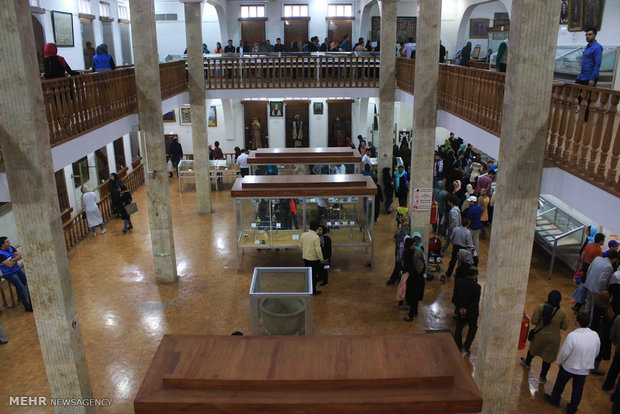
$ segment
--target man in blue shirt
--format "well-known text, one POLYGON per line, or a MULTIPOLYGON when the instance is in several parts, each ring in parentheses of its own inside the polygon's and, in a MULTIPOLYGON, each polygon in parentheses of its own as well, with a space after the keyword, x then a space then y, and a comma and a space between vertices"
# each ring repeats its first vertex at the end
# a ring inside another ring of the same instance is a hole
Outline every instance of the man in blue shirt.
POLYGON ((597 31, 594 27, 586 30, 585 35, 588 44, 584 50, 581 67, 581 71, 578 76, 576 82, 578 84, 590 86, 595 86, 599 78, 599 73, 602 57, 603 48, 596 40, 597 31))
POLYGON ((0 239, 0 268, 2 275, 7 281, 15 286, 18 297, 21 300, 26 311, 32 312, 32 307, 29 295, 26 289, 27 283, 25 272, 19 266, 18 262, 22 257, 22 255, 12 247, 7 237, 3 236, 0 239))
POLYGON ((344 39, 341 44, 341 48, 343 52, 350 52, 351 50, 351 45, 348 34, 345 34, 344 39))

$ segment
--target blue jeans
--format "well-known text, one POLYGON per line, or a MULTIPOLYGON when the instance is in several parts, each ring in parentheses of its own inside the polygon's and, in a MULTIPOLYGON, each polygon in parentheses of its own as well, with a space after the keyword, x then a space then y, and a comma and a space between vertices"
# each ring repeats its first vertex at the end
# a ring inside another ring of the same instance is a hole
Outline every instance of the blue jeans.
POLYGON ((124 224, 123 231, 125 231, 129 228, 127 227, 133 227, 131 221, 129 217, 128 219, 124 219, 124 224))
POLYGON ((18 297, 21 302, 26 309, 31 309, 32 305, 31 306, 30 295, 26 293, 26 287, 27 281, 26 276, 23 270, 20 269, 15 272, 10 274, 4 275, 3 276, 8 282, 15 286, 18 297))

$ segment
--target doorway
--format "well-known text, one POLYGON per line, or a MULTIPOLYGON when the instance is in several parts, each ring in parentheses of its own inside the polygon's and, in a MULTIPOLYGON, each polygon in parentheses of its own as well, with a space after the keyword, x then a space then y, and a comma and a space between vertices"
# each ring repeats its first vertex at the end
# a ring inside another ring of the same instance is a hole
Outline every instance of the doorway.
POLYGON ((95 42, 93 24, 91 19, 80 18, 80 22, 82 37, 83 44, 81 45, 83 49, 84 59, 85 65, 85 69, 89 69, 92 68, 92 64, 93 58, 95 51, 95 42), (90 43, 90 47, 87 47, 87 43, 90 43))
POLYGON ((284 101, 285 105, 285 123, 286 139, 285 144, 287 148, 295 147, 293 139, 293 125, 296 120, 294 116, 299 115, 302 122, 302 143, 301 147, 309 147, 309 107, 310 101, 284 101))
MULTIPOLYGON (((110 174, 108 160, 107 151, 107 147, 105 146, 95 151, 95 155, 97 175, 97 187, 101 183, 109 178, 110 174)), ((103 197, 103 195, 100 196, 103 197)))
POLYGON ((328 146, 332 147, 345 145, 346 139, 348 136, 353 141, 351 134, 351 111, 353 100, 327 100, 328 108, 328 146))
POLYGON ((131 38, 130 29, 130 25, 126 23, 122 23, 124 24, 119 24, 121 41, 122 61, 122 65, 133 65, 132 52, 131 38))
POLYGON ((261 141, 259 145, 264 148, 269 147, 268 136, 267 109, 268 101, 242 101, 244 108, 244 133, 245 139, 244 144, 246 149, 256 149, 256 143, 253 141, 250 127, 255 117, 258 121, 260 126, 261 141))
POLYGON ((284 20, 284 43, 286 51, 295 52, 300 52, 303 44, 308 41, 308 19, 304 18, 304 19, 297 18, 297 19, 284 20))
POLYGON ((112 26, 112 22, 102 22, 102 26, 103 42, 107 45, 108 49, 108 54, 114 58, 116 63, 116 58, 114 46, 114 38, 112 26))
POLYGON ((266 19, 260 18, 253 18, 250 20, 245 20, 241 21, 241 35, 242 41, 248 44, 250 48, 256 43, 260 44, 265 41, 266 37, 265 32, 265 25, 266 19))

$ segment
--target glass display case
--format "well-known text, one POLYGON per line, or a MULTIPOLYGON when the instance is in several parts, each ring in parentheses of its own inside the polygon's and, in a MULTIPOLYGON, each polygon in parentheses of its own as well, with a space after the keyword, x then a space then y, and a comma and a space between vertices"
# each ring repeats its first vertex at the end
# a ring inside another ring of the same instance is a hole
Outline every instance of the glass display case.
MULTIPOLYGON (((558 46, 556 50, 555 69, 554 77, 569 80, 574 82, 581 69, 581 63, 585 46, 580 47, 570 46, 558 46)), ((599 69, 600 77, 597 87, 610 87, 616 70, 616 63, 618 59, 619 47, 613 46, 603 46, 603 53, 600 70, 599 69)))
MULTIPOLYGON (((209 160, 210 169, 209 172, 210 179, 215 185, 215 190, 219 190, 219 184, 225 179, 236 176, 237 170, 230 168, 227 160, 209 160)), ((179 192, 183 191, 186 181, 195 179, 194 160, 180 160, 178 167, 178 176, 179 192)))
POLYGON ((252 335, 266 334, 271 335, 292 335, 299 334, 312 335, 312 278, 311 267, 255 267, 250 288, 250 310, 252 335))
POLYGON ((585 224, 568 214, 543 196, 539 196, 539 206, 535 231, 535 241, 546 251, 551 255, 551 260, 549 272, 549 279, 552 273, 556 256, 562 260, 574 270, 577 270, 580 264, 579 251, 584 241, 585 233, 585 224))
POLYGON ((356 175, 284 176, 247 176, 242 179, 237 179, 231 191, 234 202, 234 209, 237 231, 238 269, 244 249, 265 249, 298 248, 300 235, 309 228, 310 223, 314 221, 321 223, 328 228, 333 247, 354 247, 373 248, 374 215, 376 187, 371 178, 355 174, 356 175), (264 180, 265 186, 254 187, 259 179, 264 180), (347 181, 347 177, 353 177, 351 181, 347 181), (243 189, 243 184, 250 185, 243 189))
POLYGON ((357 174, 361 173, 361 162, 347 164, 341 163, 311 164, 307 163, 285 164, 254 164, 250 165, 250 174, 255 175, 306 175, 313 174, 317 175, 321 174, 325 175, 334 174, 357 174))
POLYGON ((345 147, 316 147, 314 148, 262 148, 250 152, 247 160, 250 167, 250 174, 255 175, 302 175, 359 174, 361 170, 361 155, 356 149, 345 147))

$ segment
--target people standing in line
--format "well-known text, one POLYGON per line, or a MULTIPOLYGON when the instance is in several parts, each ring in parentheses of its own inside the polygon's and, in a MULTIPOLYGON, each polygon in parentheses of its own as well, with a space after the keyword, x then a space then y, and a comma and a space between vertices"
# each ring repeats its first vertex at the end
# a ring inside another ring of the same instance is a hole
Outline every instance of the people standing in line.
POLYGON ((505 73, 507 68, 508 50, 508 39, 500 43, 496 57, 496 68, 501 72, 505 73))
POLYGON ((247 160, 248 158, 247 150, 246 149, 242 149, 240 154, 237 158, 236 163, 240 168, 240 172, 242 177, 244 177, 249 174, 250 170, 250 167, 247 160))
POLYGON ((350 52, 351 50, 351 45, 348 34, 345 34, 344 37, 343 41, 341 43, 340 48, 341 48, 343 52, 350 52))
POLYGON ((393 177, 395 192, 396 195, 399 200, 399 205, 402 206, 408 205, 407 204, 408 182, 406 173, 403 165, 399 165, 396 172, 394 172, 394 177, 393 177))
POLYGON ((457 318, 454 338, 457 346, 461 351, 469 354, 478 329, 477 324, 479 313, 479 304, 481 292, 481 286, 477 283, 475 267, 471 267, 466 277, 455 280, 455 288, 454 301, 457 311, 457 318), (465 325, 468 325, 468 332, 465 342, 462 344, 462 331, 465 325))
POLYGON ((53 43, 47 43, 44 47, 44 77, 47 79, 60 78, 64 77, 68 74, 72 76, 81 74, 79 72, 73 71, 64 58, 57 54, 57 46, 53 43))
POLYGON ((319 295, 323 292, 317 290, 317 283, 322 270, 322 265, 324 261, 322 250, 320 243, 320 238, 316 231, 319 227, 319 223, 315 221, 310 223, 309 230, 306 232, 302 233, 299 239, 299 244, 302 250, 302 258, 304 262, 304 267, 312 267, 312 277, 313 295, 319 295))
POLYGON ((385 167, 382 172, 383 172, 382 178, 383 184, 383 189, 385 198, 384 209, 384 214, 390 214, 391 212, 390 208, 393 202, 394 188, 390 171, 390 167, 385 167))
POLYGON ((547 301, 537 307, 533 313, 531 322, 535 326, 534 331, 536 332, 534 338, 531 342, 526 358, 521 357, 521 363, 528 371, 531 367, 531 362, 535 356, 539 356, 543 359, 542 366, 539 378, 539 383, 545 383, 547 374, 551 365, 558 355, 561 343, 561 330, 568 330, 569 323, 566 311, 560 307, 561 297, 561 293, 557 290, 552 290, 548 295, 547 301))
POLYGON ((436 150, 434 155, 433 174, 433 186, 436 188, 443 179, 444 177, 444 170, 443 168, 444 164, 443 160, 437 151, 436 150))
POLYGON ((317 230, 317 234, 319 235, 321 248, 324 260, 321 269, 319 276, 319 281, 321 281, 319 286, 324 287, 328 286, 328 270, 331 264, 332 248, 332 243, 331 239, 327 234, 330 230, 324 225, 320 225, 317 230))
POLYGON ((587 244, 583 250, 580 257, 582 264, 582 269, 584 274, 587 275, 587 271, 589 267, 593 260, 597 257, 602 257, 603 253, 601 247, 604 243, 606 236, 602 233, 597 233, 594 238, 593 242, 587 244))
POLYGON ((120 214, 121 220, 122 218, 124 222, 123 231, 121 232, 125 233, 129 230, 134 229, 132 224, 130 215, 127 211, 125 207, 132 202, 132 198, 129 191, 126 190, 121 193, 119 204, 120 206, 120 214))
POLYGON ((613 319, 613 313, 610 304, 610 297, 609 292, 603 291, 598 294, 594 305, 593 316, 591 321, 590 328, 598 334, 600 342, 600 349, 598 354, 595 359, 594 367, 590 373, 594 375, 601 376, 606 373, 600 369, 600 362, 604 360, 606 361, 611 358, 611 347, 610 336, 609 336, 613 319))
POLYGON ((601 45, 596 41, 597 31, 595 28, 589 28, 585 30, 585 36, 587 43, 583 53, 580 72, 575 82, 578 84, 590 86, 596 86, 599 79, 599 72, 602 59, 603 49, 601 45))
MULTIPOLYGON (((453 246, 452 251, 451 259, 449 263, 449 266, 445 274, 446 277, 451 277, 453 271, 456 264, 459 250, 464 249, 473 244, 471 233, 468 227, 469 225, 469 219, 463 217, 461 226, 456 226, 453 230, 450 236, 450 240, 453 246)), ((443 274, 441 280, 444 280, 443 274)))
POLYGON ((398 220, 397 228, 393 238, 395 245, 395 264, 390 277, 386 283, 386 285, 394 285, 401 276, 403 255, 405 250, 405 241, 409 238, 410 230, 410 225, 409 216, 402 217, 402 222, 398 220))
POLYGON ((603 257, 608 257, 609 253, 612 251, 619 251, 620 249, 620 244, 618 241, 614 240, 610 240, 608 243, 608 250, 607 250, 603 253, 603 257))
POLYGON ((461 51, 461 56, 460 65, 463 66, 469 66, 471 53, 472 49, 472 43, 468 41, 461 51))
POLYGON ((97 195, 93 192, 88 190, 86 186, 82 185, 81 189, 82 195, 81 202, 82 208, 85 213, 89 228, 91 229, 93 236, 97 235, 96 231, 96 227, 100 227, 101 235, 107 232, 103 225, 103 219, 100 211, 97 204, 97 195))
POLYGON ((477 252, 480 252, 479 245, 479 239, 481 234, 485 235, 484 225, 481 220, 482 214, 482 207, 477 203, 477 199, 475 196, 471 195, 468 199, 471 203, 467 212, 467 216, 470 222, 470 232, 471 230, 473 244, 477 252))
POLYGON ((607 290, 611 275, 614 271, 614 266, 620 257, 620 252, 611 252, 607 258, 600 257, 596 257, 589 266, 584 285, 587 290, 586 310, 585 311, 589 318, 592 319, 594 308, 594 304, 596 300, 596 296, 601 292, 607 290))
POLYGON ((108 46, 104 43, 101 44, 96 47, 96 54, 93 58, 93 62, 92 67, 93 72, 103 72, 112 70, 117 69, 113 58, 108 53, 108 46))
POLYGON ((488 226, 489 218, 489 209, 490 199, 487 195, 487 190, 482 188, 480 195, 478 199, 478 203, 481 207, 482 211, 480 219, 483 226, 481 232, 480 238, 484 240, 486 239, 486 232, 484 228, 486 226, 488 226))
POLYGON ((609 335, 610 342, 614 345, 615 350, 612 362, 609 369, 607 376, 601 388, 606 391, 613 389, 614 386, 619 373, 620 373, 620 318, 618 313, 615 313, 612 323, 611 329, 609 335))
POLYGON ((23 304, 25 311, 32 312, 33 310, 29 292, 27 288, 27 280, 25 272, 21 268, 18 263, 22 258, 21 253, 11 246, 10 240, 5 235, 0 238, 0 270, 4 278, 15 287, 19 299, 23 304))
POLYGON ((408 59, 413 58, 415 58, 416 44, 414 41, 413 37, 409 37, 407 42, 404 46, 403 49, 404 57, 408 59))
POLYGON ((123 182, 116 173, 111 173, 110 177, 108 181, 108 190, 110 194, 111 200, 112 213, 116 215, 117 218, 120 217, 120 200, 121 192, 127 190, 123 182))
POLYGON ((452 241, 451 242, 451 237, 452 233, 456 227, 460 227, 462 222, 462 217, 460 211, 458 198, 454 194, 450 194, 445 198, 449 208, 447 220, 447 227, 446 231, 447 237, 446 242, 443 247, 441 252, 442 256, 447 250, 452 241))
POLYGON ((436 231, 437 235, 444 237, 446 236, 446 229, 447 221, 445 211, 446 213, 446 198, 448 194, 444 189, 443 182, 439 182, 437 186, 433 191, 433 198, 437 204, 438 226, 432 230, 436 231))
POLYGON ((407 322, 413 322, 414 318, 418 315, 418 302, 423 300, 425 283, 424 275, 426 267, 426 261, 424 253, 422 249, 422 241, 420 233, 414 232, 412 236, 409 249, 405 248, 403 261, 404 265, 404 272, 409 274, 407 280, 405 298, 409 308, 409 312, 407 317, 402 319, 407 322))
POLYGON ((584 312, 577 315, 577 324, 578 328, 568 334, 558 356, 559 370, 553 389, 552 394, 544 394, 545 400, 555 407, 559 407, 562 393, 568 381, 572 379, 572 390, 571 399, 569 403, 566 407, 567 414, 575 414, 582 397, 584 385, 589 372, 594 366, 594 360, 599 351, 600 345, 600 341, 598 335, 593 331, 589 329, 590 319, 584 312))
POLYGON ((178 166, 183 155, 183 150, 182 146, 178 141, 178 137, 174 136, 169 146, 168 151, 174 168, 177 173, 178 178, 178 166))

